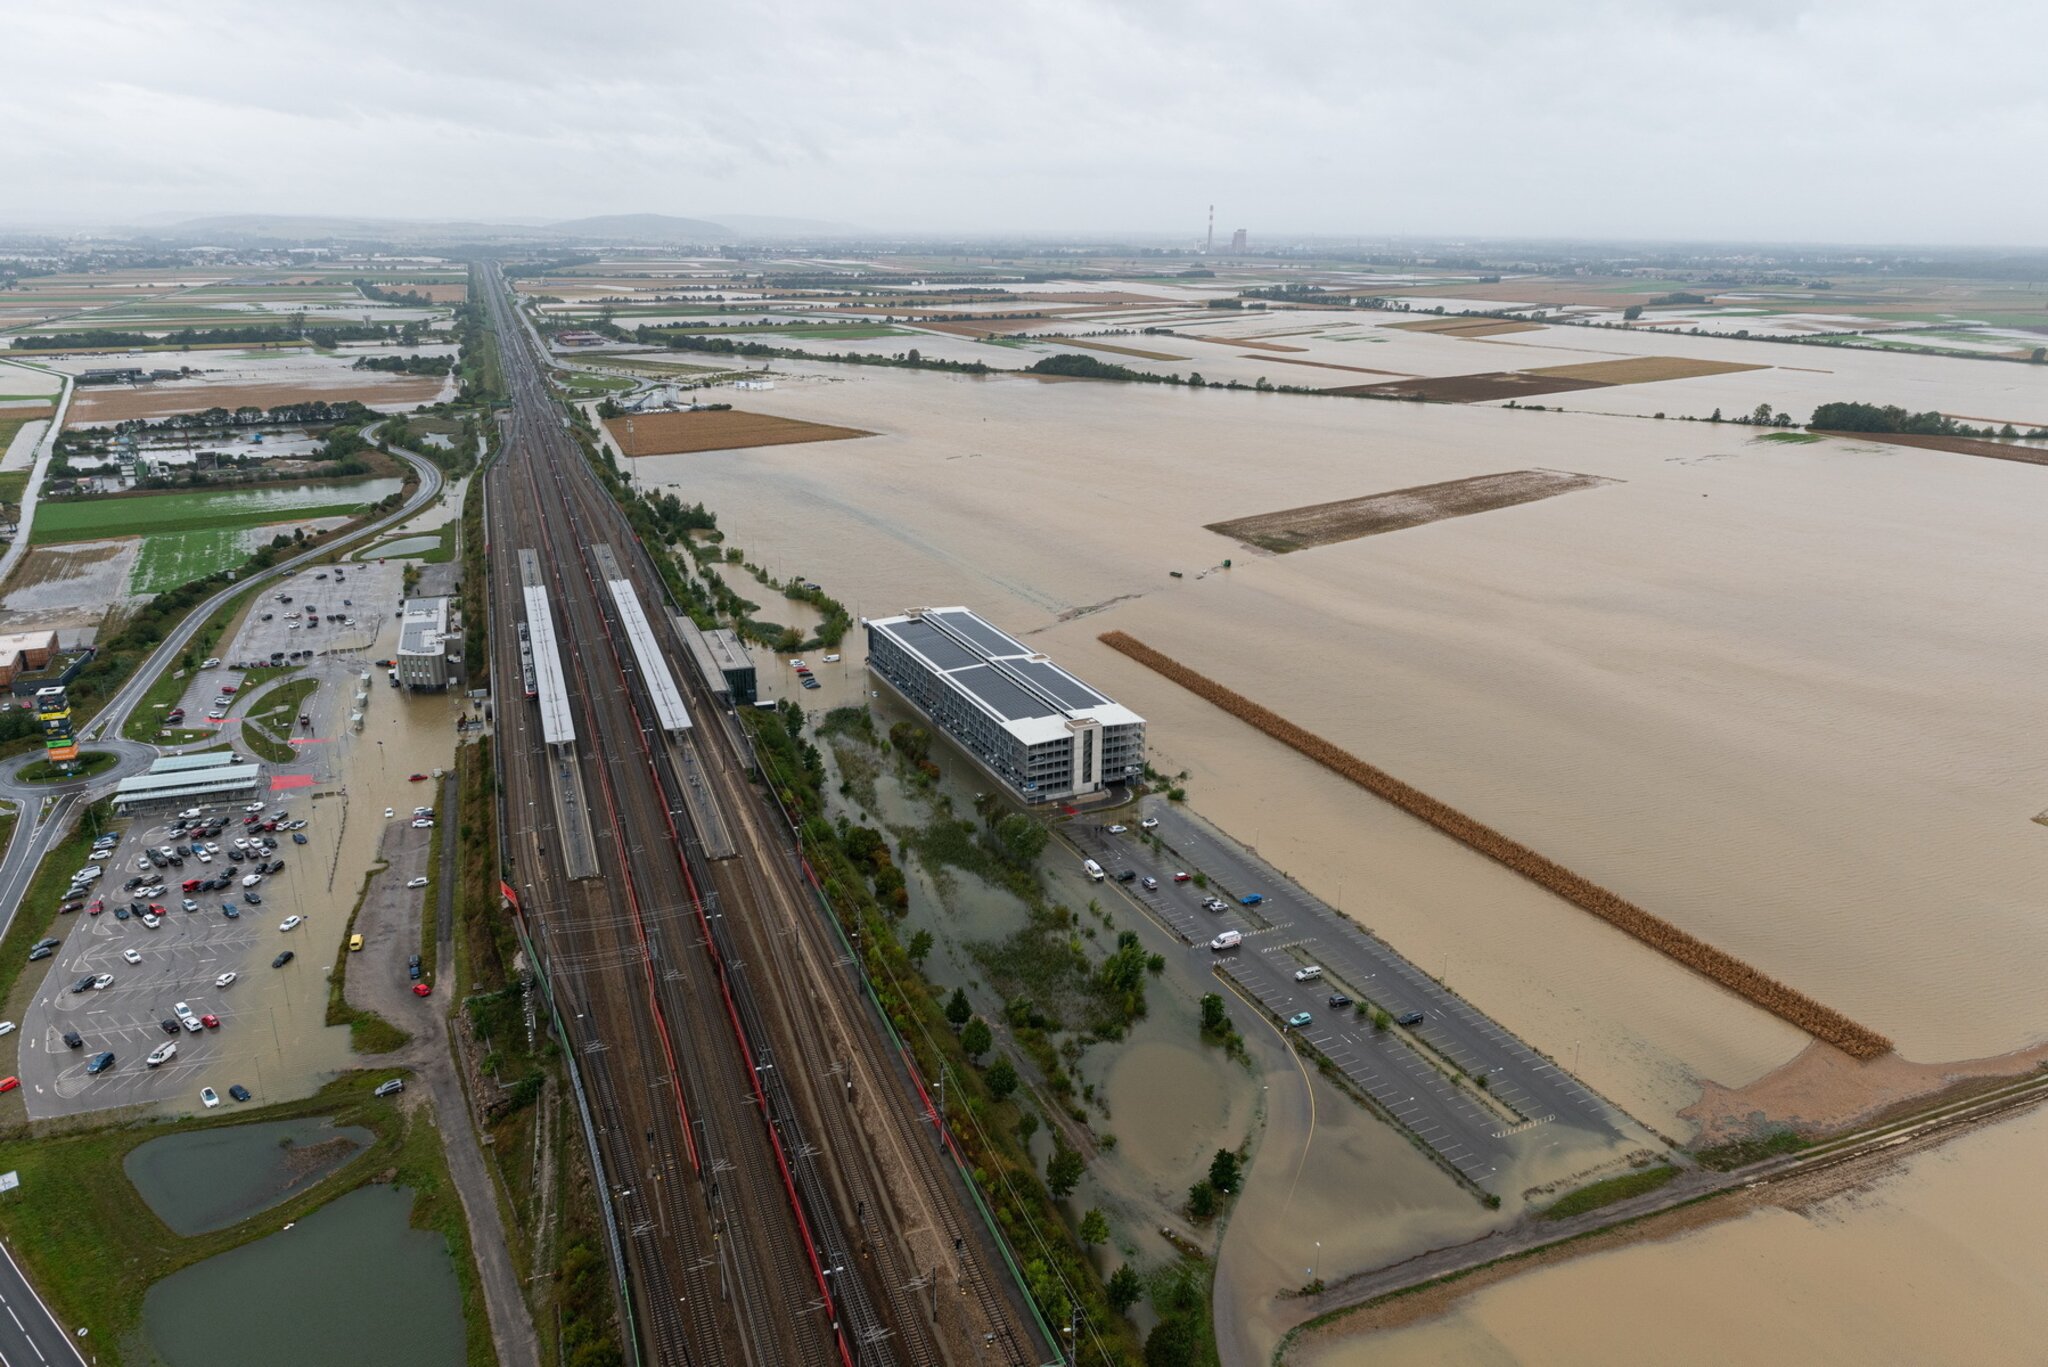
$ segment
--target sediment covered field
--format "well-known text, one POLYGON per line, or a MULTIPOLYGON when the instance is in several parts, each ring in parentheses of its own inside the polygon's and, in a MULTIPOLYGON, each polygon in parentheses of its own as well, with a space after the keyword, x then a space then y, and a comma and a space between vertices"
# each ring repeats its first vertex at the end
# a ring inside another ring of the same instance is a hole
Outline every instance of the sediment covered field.
POLYGON ((1475 476, 1207 524, 1207 529, 1281 554, 1424 525, 1431 522, 1513 506, 1612 482, 1574 472, 1536 469, 1475 476))
POLYGON ((1296 725, 1277 714, 1118 630, 1100 635, 1098 640, 1216 705, 1282 743, 1417 818, 1800 1029, 1858 1059, 1873 1059, 1891 1051, 1890 1040, 1512 839, 1296 725))
POLYGON ((728 410, 701 410, 625 416, 608 420, 607 427, 628 457, 748 448, 772 445, 837 440, 875 435, 867 431, 757 413, 728 410))

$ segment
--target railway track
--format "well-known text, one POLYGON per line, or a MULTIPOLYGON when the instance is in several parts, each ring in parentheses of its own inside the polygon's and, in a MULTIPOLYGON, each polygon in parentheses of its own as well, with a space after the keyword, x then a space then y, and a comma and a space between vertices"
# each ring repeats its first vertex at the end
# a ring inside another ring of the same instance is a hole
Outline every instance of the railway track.
MULTIPOLYGON (((820 907, 787 827, 749 782, 740 745, 665 631, 660 649, 701 725, 670 741, 603 579, 623 574, 658 619, 667 594, 620 510, 564 431, 494 269, 485 268, 515 406, 504 459, 489 484, 495 612, 520 621, 502 566, 523 546, 545 561, 577 685, 577 749, 603 864, 601 878, 568 884, 546 846, 550 772, 528 711, 516 703, 515 745, 503 747, 509 798, 531 823, 507 843, 551 972, 576 1007, 571 1044, 597 1098, 599 1163, 616 1200, 632 1322, 654 1362, 931 1364, 979 1361, 1029 1367, 1052 1358, 952 1164, 935 1110, 864 999, 859 967, 820 907), (707 860, 694 825, 714 815, 738 857, 707 860)), ((515 632, 498 630, 500 667, 519 677, 515 632)))

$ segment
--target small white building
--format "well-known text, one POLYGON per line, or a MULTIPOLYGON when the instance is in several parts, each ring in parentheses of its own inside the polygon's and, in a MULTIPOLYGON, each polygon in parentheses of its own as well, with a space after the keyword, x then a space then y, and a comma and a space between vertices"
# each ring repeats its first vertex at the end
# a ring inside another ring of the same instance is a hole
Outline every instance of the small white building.
POLYGON ((425 597, 404 601, 400 638, 395 660, 395 672, 400 683, 411 689, 446 689, 460 672, 462 636, 452 625, 453 601, 447 597, 425 597))

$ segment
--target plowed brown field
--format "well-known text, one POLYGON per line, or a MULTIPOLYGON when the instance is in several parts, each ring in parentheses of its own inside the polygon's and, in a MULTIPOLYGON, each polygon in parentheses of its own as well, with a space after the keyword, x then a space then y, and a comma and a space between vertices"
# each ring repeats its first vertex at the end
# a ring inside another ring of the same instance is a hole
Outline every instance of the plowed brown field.
POLYGON ((1316 547, 1526 503, 1611 482, 1598 477, 1563 471, 1533 469, 1478 476, 1207 524, 1207 529, 1279 553, 1316 547))
POLYGON ((632 457, 748 448, 772 445, 838 440, 876 435, 872 432, 750 412, 705 410, 625 416, 608 420, 606 425, 625 453, 632 457))

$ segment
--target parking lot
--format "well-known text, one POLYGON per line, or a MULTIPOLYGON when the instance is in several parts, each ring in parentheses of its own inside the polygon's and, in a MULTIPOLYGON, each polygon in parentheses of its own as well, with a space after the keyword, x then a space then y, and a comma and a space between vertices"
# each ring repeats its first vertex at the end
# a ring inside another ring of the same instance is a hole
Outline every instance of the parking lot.
POLYGON ((1189 957, 1226 975, 1244 996, 1280 1022, 1307 1015, 1299 1032, 1352 1083, 1473 1183, 1498 1190, 1502 1181, 1528 1181, 1537 1156, 1641 1144, 1650 1138, 1632 1120, 1368 932, 1181 807, 1149 798, 1139 812, 1067 820, 1059 827, 1066 838, 1107 872, 1109 882, 1189 945, 1189 957), (1420 1011, 1419 1022, 1377 1029, 1357 1002, 1398 1017, 1420 1011), (1217 954, 1208 947, 1213 937, 1233 928, 1244 936, 1240 946, 1217 954), (1122 821, 1136 829, 1142 819, 1154 826, 1113 833, 1108 827, 1122 821), (1294 975, 1312 965, 1322 971, 1305 982, 1294 975), (1330 1007, 1332 993, 1350 998, 1353 1005, 1330 1007), (1226 904, 1221 911, 1204 908, 1211 897, 1226 904), (1239 900, 1253 894, 1261 900, 1247 908, 1239 900))
POLYGON ((300 665, 325 675, 364 668, 379 633, 401 602, 402 568, 398 562, 312 567, 269 589, 251 606, 234 638, 218 649, 218 665, 197 669, 177 705, 184 709, 183 727, 198 728, 220 724, 209 716, 217 697, 231 697, 225 722, 230 727, 262 689, 241 690, 242 672, 231 667, 236 664, 269 664, 276 653, 280 663, 300 665), (306 626, 308 605, 319 608, 319 627, 306 626), (222 685, 235 685, 237 693, 223 696, 222 685), (293 652, 308 652, 295 660, 293 652))
MULTIPOLYGON (((327 975, 339 926, 322 924, 297 894, 301 879, 325 880, 286 832, 273 834, 286 867, 250 890, 241 885, 255 865, 219 857, 156 870, 143 853, 151 847, 191 845, 192 835, 173 835, 168 814, 129 822, 87 901, 103 905, 60 917, 57 954, 28 968, 42 978, 20 1024, 18 1068, 30 1117, 45 1118, 116 1106, 162 1102, 198 1110, 200 1087, 210 1085, 226 1100, 230 1086, 240 1084, 261 1100, 274 1082, 298 1090, 305 1077, 346 1064, 347 1031, 325 1028, 327 975), (165 891, 147 900, 165 909, 157 929, 136 916, 121 919, 116 912, 140 897, 122 886, 133 877, 163 878, 165 891), (219 1026, 169 1034, 162 1027, 180 1001, 196 1016, 214 1015, 219 1026), (231 876, 229 886, 184 894, 183 879, 231 876), (152 1070, 144 1061, 158 1046, 175 1041, 176 1057, 152 1070), (115 1064, 96 1076, 86 1073, 87 1061, 103 1050, 115 1053, 115 1064), (74 985, 87 975, 110 975, 109 985, 74 993, 74 985), (274 970, 271 959, 284 948, 294 950, 294 961, 274 970), (292 931, 280 931, 281 921, 295 914, 309 917, 292 931), (67 1046, 66 1031, 77 1031, 80 1047, 67 1046), (237 976, 228 986, 215 985, 229 971, 237 976)), ((205 809, 223 821, 221 833, 209 841, 229 850, 235 837, 250 838, 241 804, 205 809)), ((311 805, 279 803, 262 813, 311 818, 311 805)))

